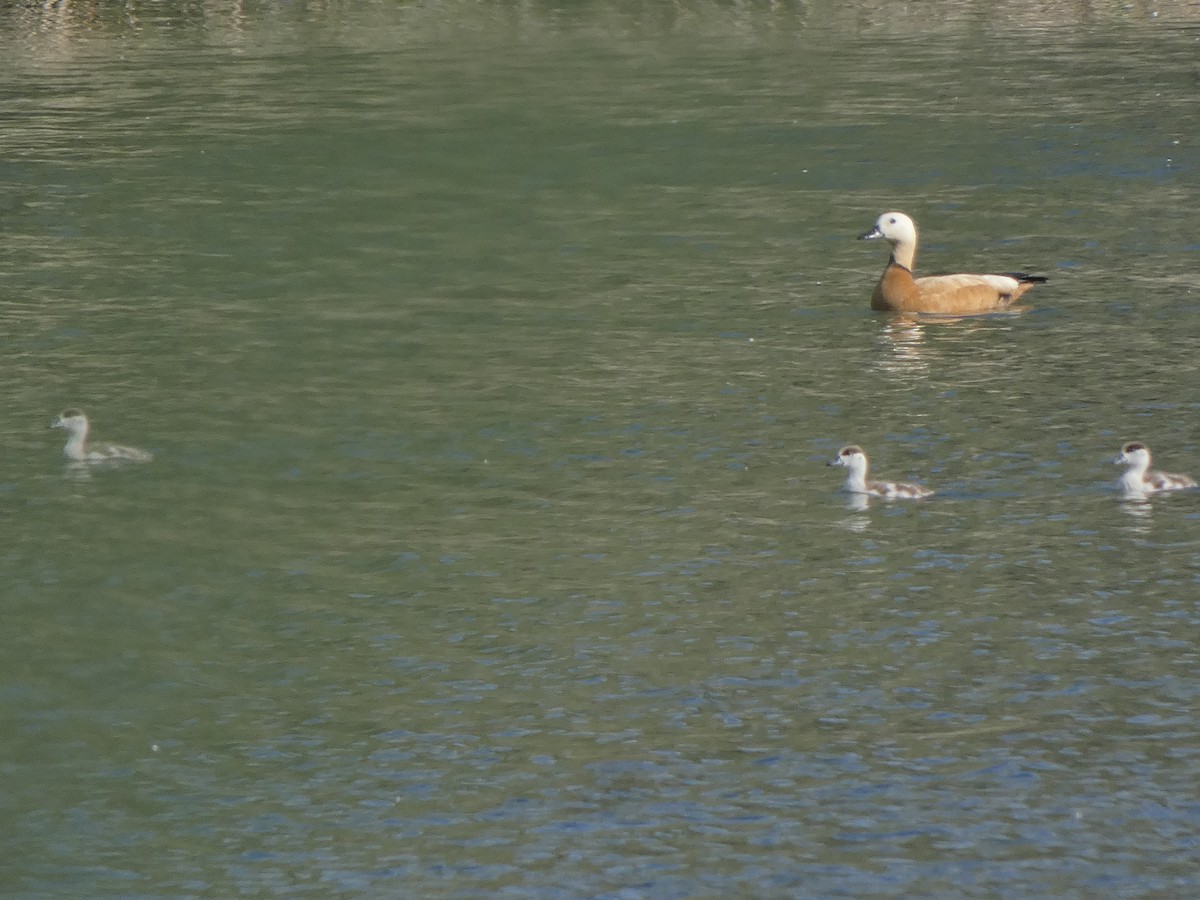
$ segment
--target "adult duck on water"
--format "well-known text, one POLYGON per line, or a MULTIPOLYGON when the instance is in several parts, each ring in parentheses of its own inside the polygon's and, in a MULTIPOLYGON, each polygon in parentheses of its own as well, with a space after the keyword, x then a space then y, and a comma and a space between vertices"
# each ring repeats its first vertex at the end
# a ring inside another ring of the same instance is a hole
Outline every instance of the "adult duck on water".
POLYGON ((885 239, 893 246, 890 258, 874 290, 871 305, 873 309, 909 313, 928 313, 946 315, 969 315, 1000 311, 1008 308, 1027 291, 1036 285, 1048 281, 1045 277, 1022 273, 1000 274, 956 274, 914 277, 914 268, 918 239, 915 223, 907 214, 893 211, 879 215, 873 228, 860 236, 860 240, 885 239))

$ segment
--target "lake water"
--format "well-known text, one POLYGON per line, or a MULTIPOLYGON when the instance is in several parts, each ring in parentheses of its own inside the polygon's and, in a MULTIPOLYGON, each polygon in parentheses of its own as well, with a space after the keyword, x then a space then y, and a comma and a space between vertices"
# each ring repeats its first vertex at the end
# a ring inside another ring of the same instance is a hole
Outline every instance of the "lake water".
POLYGON ((1200 894, 1200 671, 1200 494, 1122 502, 1110 461, 1124 439, 1147 440, 1163 467, 1200 476, 1200 17, 1193 3, 1148 3, 1082 15, 1060 4, 946 5, 938 19, 910 4, 611 3, 7 5, 0 13, 0 314, 4 315, 0 733, 4 896, 420 897, 1181 896, 1200 894), (1023 315, 950 323, 896 321, 867 308, 887 248, 853 239, 893 207, 922 226, 921 271, 1031 271, 1049 276, 1023 315), (153 449, 153 464, 79 473, 65 469, 51 417, 72 404, 88 410, 98 436, 153 449), (879 473, 937 487, 927 503, 854 505, 825 461, 845 442, 865 445, 879 473))

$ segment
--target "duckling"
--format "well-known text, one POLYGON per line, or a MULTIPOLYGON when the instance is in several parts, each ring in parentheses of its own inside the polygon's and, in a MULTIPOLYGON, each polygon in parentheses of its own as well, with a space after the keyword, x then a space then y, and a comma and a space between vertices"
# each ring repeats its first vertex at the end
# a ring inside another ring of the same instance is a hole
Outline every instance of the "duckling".
POLYGON ((921 499, 932 495, 934 491, 919 485, 908 483, 884 481, 871 481, 867 480, 868 466, 868 458, 861 447, 850 445, 839 449, 837 456, 827 464, 831 466, 844 466, 849 470, 845 484, 845 490, 858 494, 864 494, 891 499, 921 499))
POLYGON ((871 307, 876 310, 929 313, 948 315, 967 315, 998 311, 1009 307, 1029 289, 1048 280, 1044 277, 1022 273, 1002 274, 953 274, 914 278, 913 271, 918 239, 915 223, 907 214, 893 211, 880 215, 873 228, 860 236, 860 240, 884 238, 892 245, 892 254, 873 293, 871 307))
POLYGON ((1117 465, 1124 465, 1128 468, 1118 481, 1118 487, 1127 493, 1138 494, 1178 490, 1196 487, 1198 483, 1189 476, 1150 470, 1151 460, 1150 448, 1144 443, 1134 441, 1123 444, 1120 454, 1112 461, 1117 465))
POLYGON ((148 462, 153 458, 151 453, 142 449, 105 443, 88 444, 87 439, 90 425, 88 419, 82 411, 76 408, 70 408, 65 410, 51 423, 51 427, 62 428, 68 432, 68 439, 64 449, 64 455, 71 463, 96 463, 123 460, 138 462, 148 462))

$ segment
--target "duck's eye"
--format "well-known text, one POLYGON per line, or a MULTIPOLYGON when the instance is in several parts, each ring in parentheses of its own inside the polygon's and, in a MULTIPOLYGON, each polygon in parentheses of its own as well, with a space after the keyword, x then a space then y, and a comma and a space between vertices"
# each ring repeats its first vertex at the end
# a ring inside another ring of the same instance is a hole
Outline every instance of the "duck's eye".
POLYGON ((894 216, 888 220, 888 224, 892 224, 892 225, 896 224, 897 220, 894 216))

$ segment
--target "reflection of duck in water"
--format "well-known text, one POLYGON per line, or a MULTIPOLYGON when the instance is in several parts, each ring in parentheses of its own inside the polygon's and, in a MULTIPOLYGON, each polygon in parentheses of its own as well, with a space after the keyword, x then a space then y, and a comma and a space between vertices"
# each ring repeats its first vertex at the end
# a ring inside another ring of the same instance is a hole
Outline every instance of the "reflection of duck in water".
POLYGON ((926 356, 924 325, 911 316, 898 315, 880 329, 878 343, 887 353, 877 358, 878 367, 890 374, 913 376, 922 376, 928 373, 930 364, 926 356))
POLYGON ((916 484, 885 481, 871 481, 867 479, 868 469, 868 460, 864 451, 858 446, 851 445, 842 448, 828 466, 844 466, 849 469, 844 489, 855 494, 876 496, 888 499, 921 499, 932 495, 934 491, 916 484))
POLYGON ((72 408, 63 411, 56 420, 51 423, 51 427, 64 428, 68 433, 68 440, 64 448, 64 455, 72 463, 95 463, 124 460, 135 462, 148 462, 153 458, 151 453, 142 449, 105 443, 88 443, 89 422, 85 414, 79 409, 72 408))
POLYGON ((874 364, 889 376, 917 379, 927 376, 933 363, 958 347, 967 352, 955 361, 961 386, 970 383, 988 384, 995 376, 996 367, 1007 364, 1009 357, 996 340, 995 330, 1007 331, 1014 326, 999 316, 938 316, 896 313, 882 322, 878 332, 877 345, 881 352, 874 357, 874 364))
POLYGON ((891 257, 873 293, 872 309, 950 315, 966 315, 999 311, 1008 308, 1023 294, 1035 285, 1046 282, 1046 277, 1015 273, 1008 275, 953 274, 914 278, 913 271, 918 240, 916 226, 911 217, 899 212, 886 212, 878 218, 873 229, 861 235, 860 239, 885 238, 892 246, 891 257))
POLYGON ((1113 460, 1114 464, 1127 466, 1127 471, 1119 478, 1118 486, 1128 494, 1142 494, 1178 490, 1196 487, 1198 483, 1189 476, 1150 470, 1151 456, 1149 447, 1145 443, 1135 441, 1124 444, 1119 455, 1113 460))

